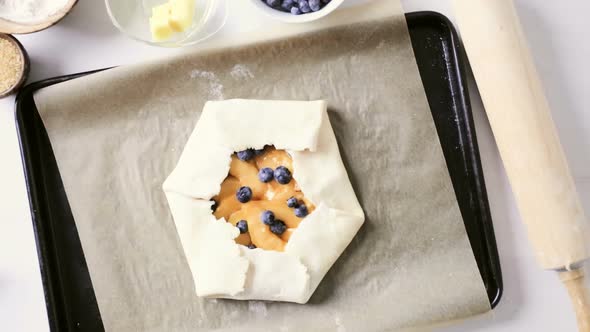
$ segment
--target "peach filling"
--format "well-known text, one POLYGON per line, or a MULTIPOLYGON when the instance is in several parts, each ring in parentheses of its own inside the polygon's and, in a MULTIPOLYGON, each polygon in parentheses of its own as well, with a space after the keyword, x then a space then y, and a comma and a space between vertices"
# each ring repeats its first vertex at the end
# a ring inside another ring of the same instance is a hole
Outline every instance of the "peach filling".
POLYGON ((307 208, 309 214, 316 208, 310 201, 306 199, 293 178, 286 184, 281 184, 275 179, 265 183, 260 180, 258 174, 261 169, 268 168, 275 170, 280 166, 286 167, 293 174, 292 159, 286 151, 278 150, 273 147, 267 147, 247 161, 240 160, 235 153, 232 157, 229 174, 222 183, 219 194, 213 198, 217 206, 213 214, 218 219, 223 218, 230 223, 235 226, 242 220, 247 221, 247 232, 242 233, 234 240, 239 244, 246 246, 254 246, 266 250, 283 251, 291 235, 303 219, 295 214, 294 209, 287 206, 287 200, 292 197, 307 208), (261 217, 262 213, 267 210, 272 211, 276 220, 282 221, 287 229, 281 234, 276 234, 272 232, 270 227, 262 222, 261 217), (240 188, 245 186, 249 187, 252 193, 251 198, 247 203, 241 203, 238 199, 236 194, 240 188))

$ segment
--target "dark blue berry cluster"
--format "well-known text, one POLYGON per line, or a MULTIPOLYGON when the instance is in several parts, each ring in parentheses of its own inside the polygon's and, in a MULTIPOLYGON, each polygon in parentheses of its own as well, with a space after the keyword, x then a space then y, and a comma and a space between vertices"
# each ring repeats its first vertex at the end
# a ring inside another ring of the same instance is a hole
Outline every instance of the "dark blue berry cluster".
POLYGON ((236 152, 237 158, 243 161, 248 161, 255 157, 260 155, 264 153, 264 148, 262 149, 254 149, 250 148, 245 150, 236 152))
POLYGON ((264 224, 269 226, 271 232, 275 234, 280 236, 281 235, 286 231, 287 227, 285 223, 283 221, 276 219, 274 213, 271 211, 267 210, 262 212, 261 216, 261 220, 264 224))
MULTIPOLYGON (((279 166, 274 170, 268 167, 260 169, 258 175, 259 180, 264 183, 268 183, 274 179, 279 183, 284 185, 289 183, 292 179, 292 175, 289 169, 283 166, 279 166)), ((249 161, 255 157, 260 155, 264 153, 264 148, 257 150, 250 148, 245 150, 236 152, 237 158, 245 162, 249 161)), ((246 203, 242 202, 238 197, 239 202, 246 203)), ((246 202, 250 200, 247 198, 246 202)))
POLYGON ((287 206, 290 208, 294 208, 294 212, 297 217, 302 218, 303 218, 308 215, 308 210, 304 203, 298 201, 295 197, 290 197, 287 201, 287 206))
POLYGON ((292 175, 290 171, 285 166, 278 166, 274 171, 268 167, 260 169, 258 176, 259 180, 264 183, 268 183, 274 179, 279 183, 285 185, 289 183, 292 179, 292 175))
POLYGON ((330 0, 260 0, 270 7, 281 11, 288 12, 294 15, 307 14, 305 13, 316 12, 320 10, 332 1, 330 0))

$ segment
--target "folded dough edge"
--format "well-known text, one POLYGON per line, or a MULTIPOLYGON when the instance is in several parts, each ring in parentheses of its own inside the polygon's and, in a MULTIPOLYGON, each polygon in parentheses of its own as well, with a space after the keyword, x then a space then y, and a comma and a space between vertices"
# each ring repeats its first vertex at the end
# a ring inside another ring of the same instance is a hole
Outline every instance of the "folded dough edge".
POLYGON ((163 185, 180 239, 195 283, 195 289, 198 296, 247 300, 264 300, 306 303, 324 276, 352 239, 364 221, 364 214, 355 195, 340 156, 336 140, 327 113, 326 101, 270 101, 235 99, 223 101, 207 102, 201 116, 182 153, 178 164, 163 185), (259 249, 251 250, 234 242, 239 233, 237 229, 223 219, 216 220, 211 211, 211 198, 219 192, 221 183, 228 174, 231 154, 247 148, 262 148, 265 144, 289 151, 293 159, 294 175, 302 190, 318 208, 303 220, 282 253, 259 249))

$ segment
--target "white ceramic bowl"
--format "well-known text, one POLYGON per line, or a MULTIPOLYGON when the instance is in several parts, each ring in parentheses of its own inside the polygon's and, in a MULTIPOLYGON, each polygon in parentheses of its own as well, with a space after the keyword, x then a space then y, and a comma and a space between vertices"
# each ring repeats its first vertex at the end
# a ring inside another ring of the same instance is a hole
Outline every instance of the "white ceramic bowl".
MULTIPOLYGON (((216 33, 223 27, 226 22, 227 14, 227 0, 199 0, 195 2, 195 17, 192 26, 182 33, 176 33, 169 40, 157 42, 152 40, 149 22, 152 7, 166 2, 166 0, 104 0, 107 8, 108 13, 114 25, 123 33, 132 38, 152 45, 164 47, 178 47, 192 45, 199 43, 207 39, 216 33)), ((229 1, 244 1, 242 0, 228 0, 229 1)))
POLYGON ((302 23, 314 21, 323 17, 329 14, 338 8, 345 0, 333 0, 327 5, 323 8, 316 12, 312 12, 304 14, 295 15, 272 8, 267 5, 261 0, 250 0, 251 3, 258 9, 267 15, 274 19, 289 23, 302 23))
POLYGON ((65 6, 61 9, 50 16, 45 18, 41 21, 32 23, 22 23, 8 20, 4 19, 0 19, 0 33, 11 34, 26 34, 35 32, 43 30, 48 28, 52 26, 57 23, 67 15, 78 1, 79 0, 68 0, 65 6))

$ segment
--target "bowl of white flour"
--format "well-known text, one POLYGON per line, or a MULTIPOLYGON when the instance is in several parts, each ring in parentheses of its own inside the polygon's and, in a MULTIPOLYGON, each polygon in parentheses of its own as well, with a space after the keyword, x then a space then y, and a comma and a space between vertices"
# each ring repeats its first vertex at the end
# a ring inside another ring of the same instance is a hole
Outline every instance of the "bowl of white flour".
POLYGON ((0 0, 0 32, 5 33, 29 33, 39 31, 49 27, 61 20, 72 8, 76 4, 77 0, 0 0))

